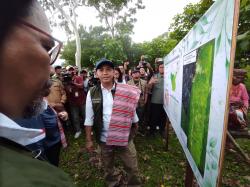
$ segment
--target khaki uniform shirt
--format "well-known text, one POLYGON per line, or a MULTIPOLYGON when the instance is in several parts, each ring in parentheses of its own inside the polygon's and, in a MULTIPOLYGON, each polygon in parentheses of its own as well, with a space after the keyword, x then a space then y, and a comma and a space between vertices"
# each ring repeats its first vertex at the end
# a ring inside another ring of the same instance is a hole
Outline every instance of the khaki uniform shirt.
POLYGON ((138 103, 138 107, 139 106, 141 107, 145 105, 145 96, 147 84, 147 81, 140 79, 139 78, 139 82, 140 83, 136 84, 133 79, 131 79, 131 80, 127 82, 127 84, 135 86, 139 88, 141 92, 140 98, 138 103))
POLYGON ((62 83, 59 79, 52 79, 52 85, 50 89, 50 93, 48 97, 47 98, 49 104, 65 103, 67 98, 66 95, 66 91, 65 93, 64 87, 62 83))

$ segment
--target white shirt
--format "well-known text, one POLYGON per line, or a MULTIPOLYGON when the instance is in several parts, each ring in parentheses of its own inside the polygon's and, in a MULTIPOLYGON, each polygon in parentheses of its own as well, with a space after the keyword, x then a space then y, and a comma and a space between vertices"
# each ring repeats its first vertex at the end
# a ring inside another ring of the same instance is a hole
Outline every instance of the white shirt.
MULTIPOLYGON (((101 134, 101 140, 102 142, 106 142, 107 135, 111 118, 113 106, 113 98, 111 90, 114 89, 115 85, 113 85, 113 88, 109 90, 105 88, 101 85, 102 92, 103 98, 103 128, 101 134)), ((86 114, 84 126, 93 126, 94 113, 93 110, 90 92, 90 90, 87 95, 86 104, 86 114)), ((139 120, 135 110, 134 115, 134 116, 132 120, 132 123, 137 123, 139 120)))
POLYGON ((44 130, 40 129, 38 129, 26 128, 22 127, 6 116, 4 114, 0 113, 0 137, 2 137, 11 140, 24 146, 37 142, 42 139, 45 138, 45 134, 44 130))
POLYGON ((83 83, 84 85, 84 91, 86 91, 87 93, 88 87, 88 83, 89 79, 87 78, 86 78, 83 83))
POLYGON ((122 83, 125 84, 127 83, 126 78, 126 76, 124 74, 122 77, 122 83))

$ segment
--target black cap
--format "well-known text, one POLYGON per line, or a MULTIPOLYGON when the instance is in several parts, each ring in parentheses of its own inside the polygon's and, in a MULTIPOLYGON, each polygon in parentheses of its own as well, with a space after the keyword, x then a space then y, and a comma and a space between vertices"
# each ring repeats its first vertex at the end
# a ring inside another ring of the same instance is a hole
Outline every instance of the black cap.
POLYGON ((134 68, 131 69, 131 73, 135 73, 140 72, 139 68, 134 67, 134 68))
POLYGON ((108 65, 113 68, 114 68, 114 66, 113 62, 104 58, 103 57, 100 61, 96 62, 96 70, 102 68, 100 67, 104 65, 108 65))
POLYGON ((58 65, 57 66, 56 65, 54 69, 56 70, 59 69, 62 69, 62 66, 58 65))

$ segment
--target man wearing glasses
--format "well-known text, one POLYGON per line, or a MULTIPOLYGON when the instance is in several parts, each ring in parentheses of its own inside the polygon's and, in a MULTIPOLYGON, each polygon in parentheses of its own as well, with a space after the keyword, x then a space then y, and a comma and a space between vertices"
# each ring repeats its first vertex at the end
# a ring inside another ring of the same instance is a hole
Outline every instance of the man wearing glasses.
POLYGON ((68 176, 61 170, 49 165, 48 163, 38 160, 40 154, 30 152, 23 147, 40 140, 45 136, 44 131, 39 129, 23 128, 16 124, 12 119, 23 117, 28 117, 31 115, 35 115, 42 103, 43 91, 48 88, 48 84, 50 69, 50 65, 54 63, 60 51, 62 44, 60 41, 54 38, 49 34, 50 30, 47 18, 36 0, 28 0, 24 1, 16 0, 9 0, 1 3, 0 10, 0 95, 0 160, 1 164, 0 181, 0 186, 73 186, 68 176), (31 75, 29 72, 33 72, 31 75))

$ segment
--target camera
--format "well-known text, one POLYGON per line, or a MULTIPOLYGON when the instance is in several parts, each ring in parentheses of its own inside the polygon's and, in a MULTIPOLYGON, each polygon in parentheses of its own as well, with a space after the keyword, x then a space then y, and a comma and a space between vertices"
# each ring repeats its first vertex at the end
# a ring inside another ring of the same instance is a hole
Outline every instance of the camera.
POLYGON ((100 83, 99 79, 95 77, 93 73, 90 73, 90 75, 88 83, 88 87, 92 87, 95 86, 100 83))
POLYGON ((62 74, 62 80, 63 84, 68 84, 72 83, 72 75, 69 73, 66 73, 62 74))

